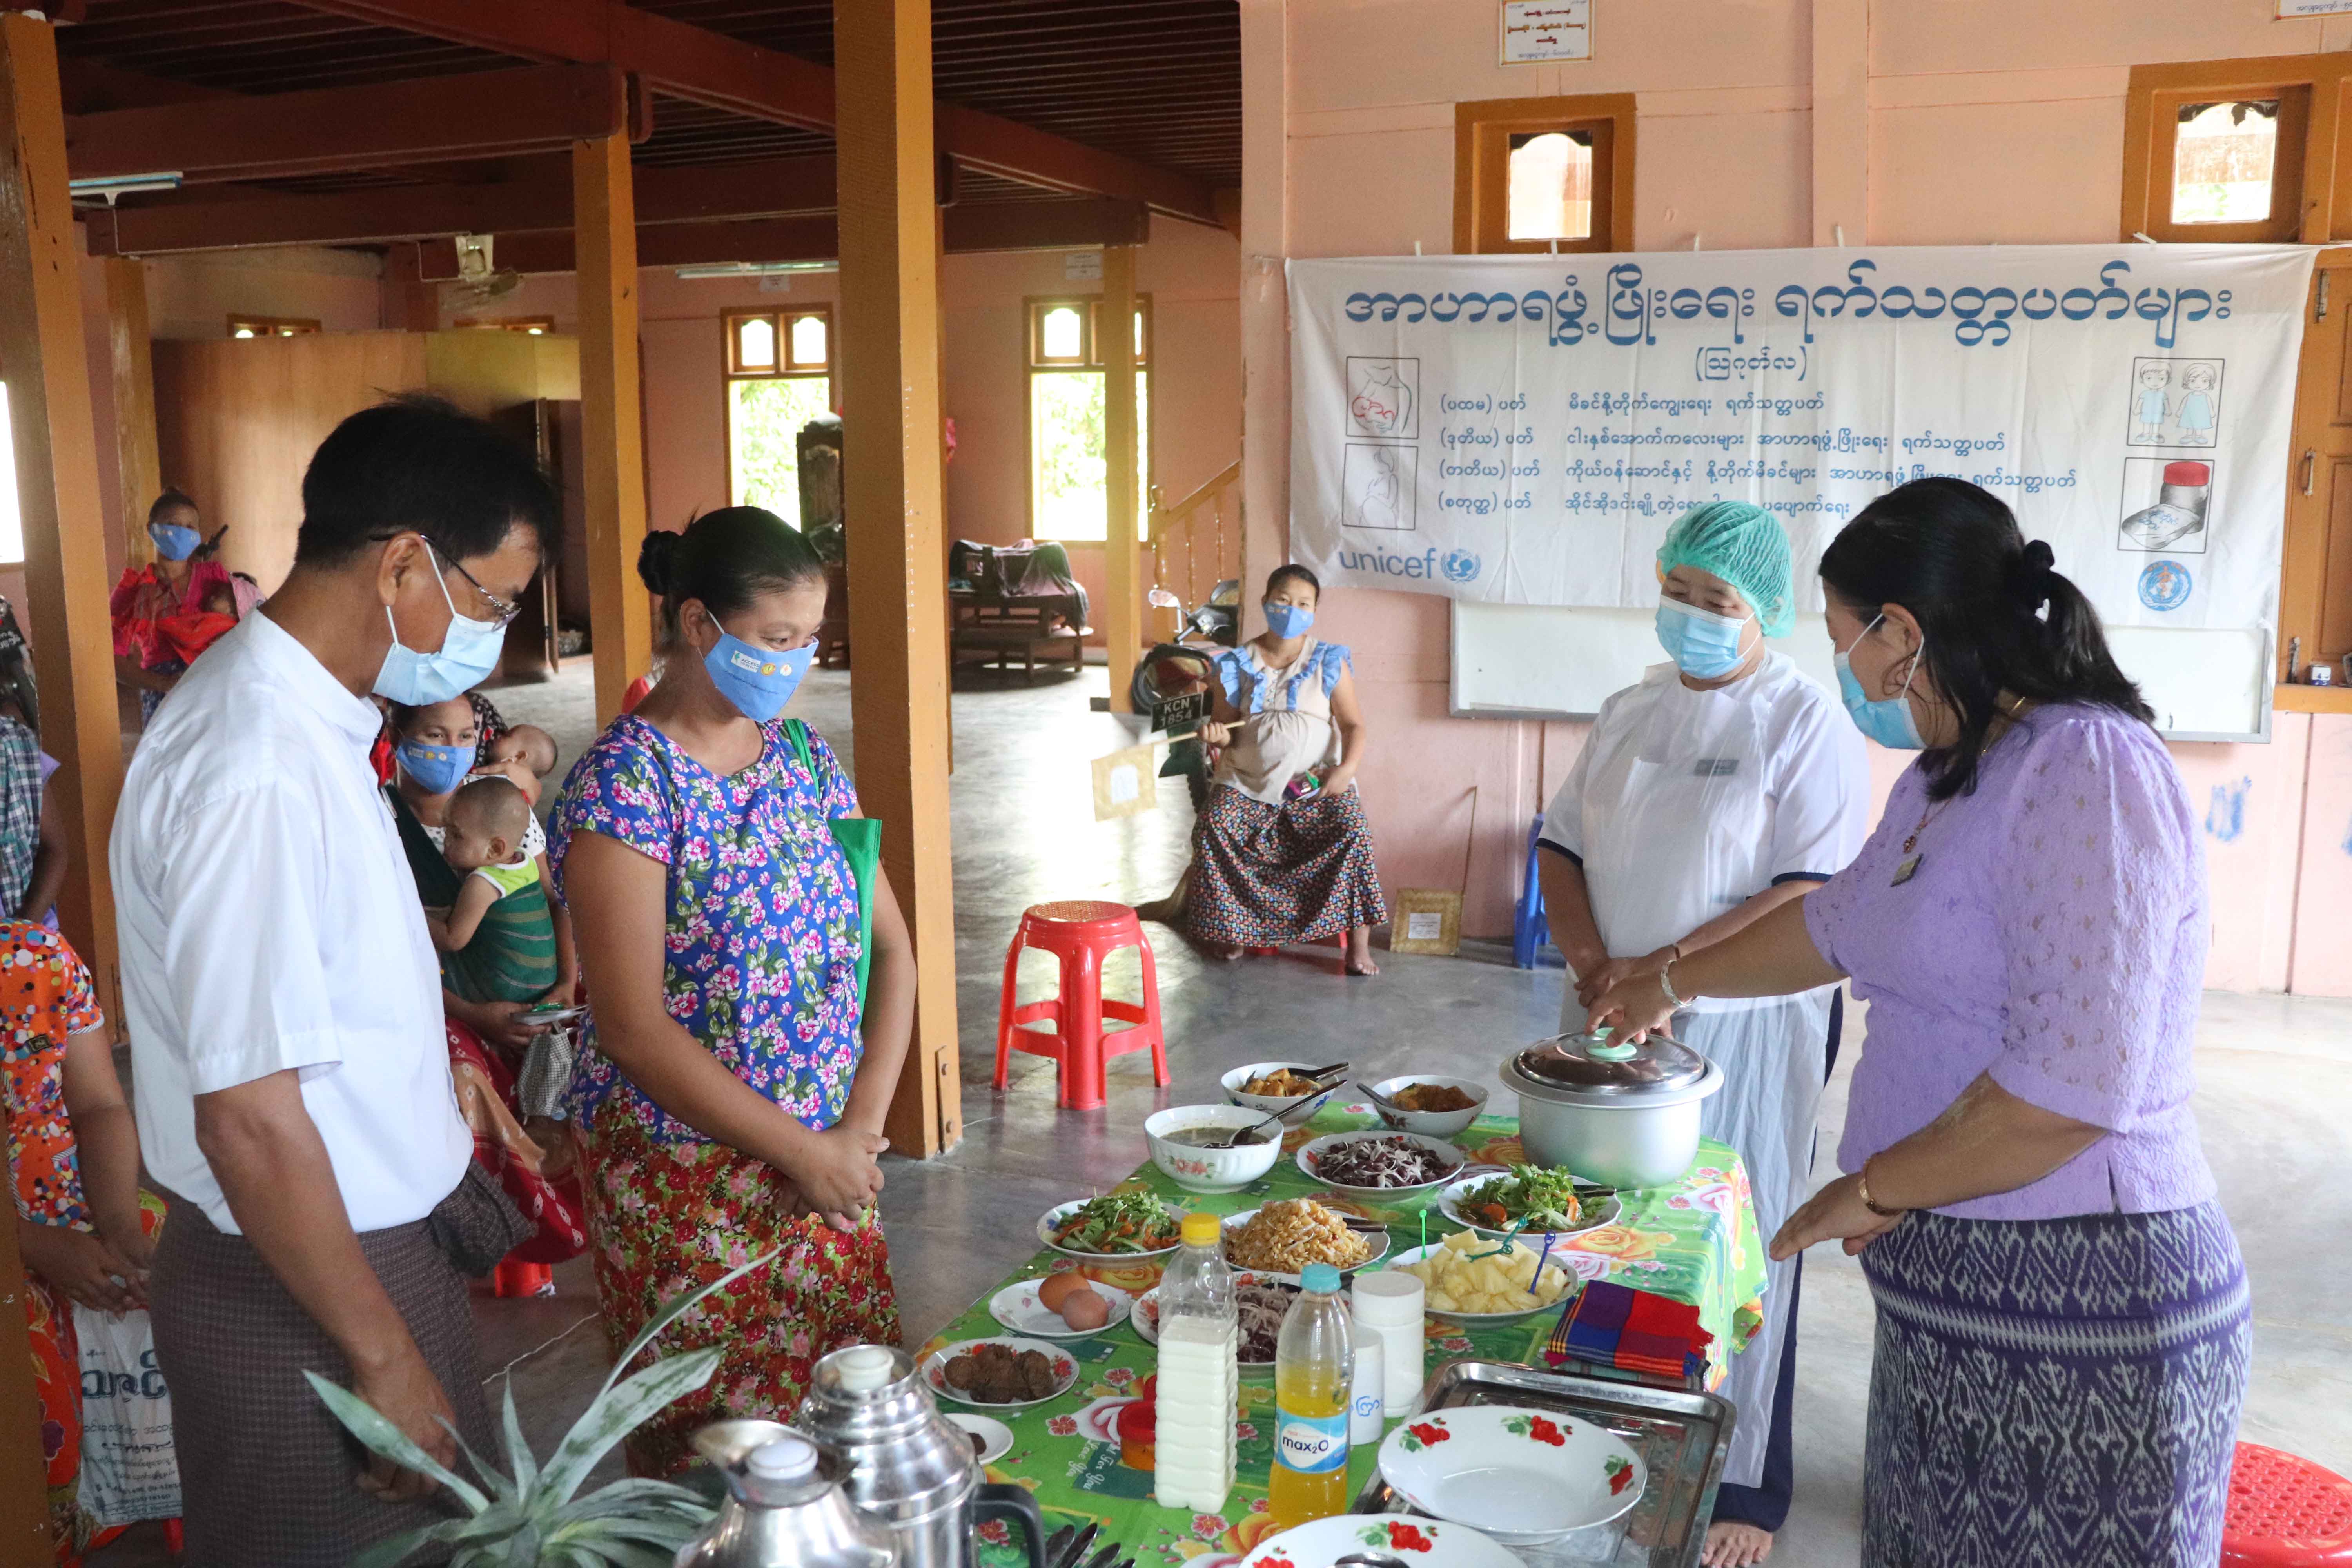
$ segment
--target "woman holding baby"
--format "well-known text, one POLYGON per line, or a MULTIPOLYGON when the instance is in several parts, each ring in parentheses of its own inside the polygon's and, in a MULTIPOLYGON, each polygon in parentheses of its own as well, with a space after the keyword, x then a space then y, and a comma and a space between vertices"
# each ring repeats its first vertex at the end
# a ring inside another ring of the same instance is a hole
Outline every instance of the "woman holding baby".
POLYGON ((826 595, 823 563, 797 531, 764 510, 733 507, 645 538, 638 572, 661 604, 669 653, 663 679, 635 711, 617 718, 572 771, 550 822, 556 885, 573 913, 593 1012, 571 1088, 600 1300, 609 1342, 624 1346, 665 1300, 771 1252, 779 1256, 662 1331, 651 1355, 719 1345, 726 1373, 640 1426, 629 1440, 629 1464, 641 1476, 683 1468, 692 1431, 721 1417, 789 1417, 801 1403, 814 1359, 845 1343, 898 1342, 900 1330, 876 1201, 882 1185, 883 1122, 910 1038, 915 987, 912 945, 887 882, 876 868, 865 895, 833 825, 859 815, 854 786, 829 746, 782 710, 811 661, 826 595))
MULTIPOLYGON (((476 1142, 476 1160, 490 1172, 539 1234, 509 1255, 513 1263, 538 1268, 576 1255, 586 1244, 576 1177, 570 1173, 572 1149, 560 1126, 525 1123, 514 1092, 524 1055, 540 1031, 525 1014, 535 1004, 572 1000, 577 973, 569 918, 548 894, 546 841, 531 809, 541 774, 555 764, 552 739, 532 726, 514 726, 484 746, 477 702, 464 696, 417 707, 394 705, 387 719, 394 777, 384 791, 441 959, 446 1027, 455 1085, 476 1142)), ((532 1291, 546 1284, 544 1274, 502 1275, 500 1288, 532 1291)))

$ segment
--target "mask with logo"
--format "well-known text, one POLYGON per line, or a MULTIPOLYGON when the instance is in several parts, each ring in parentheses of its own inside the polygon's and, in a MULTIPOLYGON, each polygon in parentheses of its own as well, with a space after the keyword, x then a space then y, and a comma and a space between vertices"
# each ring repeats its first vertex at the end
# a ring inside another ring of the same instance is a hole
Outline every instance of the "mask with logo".
POLYGON ((785 707, 812 662, 815 649, 814 644, 782 652, 759 648, 719 627, 720 637, 703 660, 716 688, 747 717, 762 725, 774 719, 785 707))
POLYGON ((1656 632, 1662 646, 1683 673, 1697 679, 1717 679, 1732 672, 1741 662, 1740 637, 1748 617, 1726 617, 1662 595, 1655 617, 1656 632))
POLYGON ((195 528, 182 524, 154 521, 148 523, 148 531, 159 556, 167 561, 175 563, 188 559, 201 544, 201 536, 195 528))
POLYGON ((473 767, 477 758, 476 746, 443 746, 417 740, 402 741, 394 749, 394 756, 406 774, 429 795, 438 796, 455 790, 473 767))
POLYGON ((1269 629, 1278 637, 1286 639, 1302 635, 1314 624, 1315 613, 1311 608, 1287 604, 1265 603, 1262 607, 1269 629))
POLYGON ((403 646, 389 605, 383 608, 393 630, 393 643, 373 684, 373 692, 394 702, 415 707, 447 700, 467 691, 485 679, 498 665, 505 634, 504 623, 475 620, 457 612, 446 578, 438 572, 439 552, 427 541, 428 558, 452 616, 440 651, 426 654, 403 646))
MULTIPOLYGON (((1833 659, 1843 702, 1853 721, 1864 736, 1892 750, 1921 750, 1926 746, 1906 696, 1924 652, 1924 641, 1914 654, 1902 690, 1891 699, 1870 700, 1851 666, 1850 650, 1835 651, 1833 659)), ((1864 629, 1864 637, 1885 618, 1883 614, 1864 629)))

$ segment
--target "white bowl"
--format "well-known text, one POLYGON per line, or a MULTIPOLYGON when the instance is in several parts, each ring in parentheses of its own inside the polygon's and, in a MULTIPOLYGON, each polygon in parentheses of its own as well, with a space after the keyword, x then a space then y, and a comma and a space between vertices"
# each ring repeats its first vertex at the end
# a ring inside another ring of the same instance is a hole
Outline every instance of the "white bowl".
POLYGON ((1614 1520, 1638 1502, 1647 1483, 1643 1463, 1622 1439, 1581 1415, 1500 1405, 1452 1407, 1415 1417, 1388 1432, 1379 1449, 1380 1474, 1408 1503, 1444 1521, 1478 1520, 1478 1528, 1507 1545, 1533 1545, 1614 1520))
POLYGON ((1265 1120, 1269 1112, 1234 1105, 1195 1105, 1166 1109, 1147 1118, 1144 1128, 1153 1163, 1180 1186, 1193 1192, 1218 1193, 1236 1191, 1266 1175, 1282 1152, 1279 1124, 1270 1123, 1260 1129, 1258 1142, 1225 1149, 1197 1147, 1171 1142, 1166 1134, 1184 1128, 1211 1127, 1236 1131, 1265 1120))
POLYGON ((1486 1088, 1475 1080, 1425 1074, 1408 1074, 1374 1082, 1368 1086, 1376 1096, 1388 1097, 1412 1085, 1441 1086, 1456 1089, 1473 1097, 1473 1105, 1454 1111, 1395 1111, 1372 1100, 1372 1109, 1388 1126, 1397 1131, 1432 1137, 1449 1138, 1465 1131, 1475 1119, 1485 1111, 1490 1095, 1486 1088))
MULTIPOLYGON (((1308 1119, 1322 1095, 1280 1097, 1244 1092, 1241 1086, 1253 1079, 1286 1068, 1295 1072, 1323 1064, 1293 1061, 1272 1061, 1251 1064, 1223 1074, 1220 1080, 1229 1100, 1235 1105, 1255 1108, 1261 1117, 1283 1111, 1282 1125, 1295 1127, 1308 1119)), ((1344 1086, 1344 1079, 1335 1083, 1335 1087, 1344 1086)))

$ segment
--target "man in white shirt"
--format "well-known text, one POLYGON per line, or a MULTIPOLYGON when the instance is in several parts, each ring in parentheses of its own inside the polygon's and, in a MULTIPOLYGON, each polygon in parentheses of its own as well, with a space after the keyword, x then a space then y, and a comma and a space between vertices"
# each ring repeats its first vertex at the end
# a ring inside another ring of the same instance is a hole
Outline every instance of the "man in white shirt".
POLYGON ((155 714, 128 771, 110 844, 139 1120, 150 1172, 173 1198, 152 1269, 158 1359, 172 1386, 191 1568, 327 1568, 388 1534, 437 1520, 427 1479, 361 1455, 302 1379, 306 1368, 349 1386, 443 1464, 457 1463, 450 1425, 488 1447, 464 1285, 425 1223, 459 1188, 472 1149, 452 1092, 437 966, 416 892, 367 757, 381 721, 371 693, 410 703, 454 697, 485 677, 557 518, 555 494, 530 458, 492 427, 433 399, 407 398, 354 414, 321 444, 306 472, 295 565, 281 589, 196 662, 155 714))

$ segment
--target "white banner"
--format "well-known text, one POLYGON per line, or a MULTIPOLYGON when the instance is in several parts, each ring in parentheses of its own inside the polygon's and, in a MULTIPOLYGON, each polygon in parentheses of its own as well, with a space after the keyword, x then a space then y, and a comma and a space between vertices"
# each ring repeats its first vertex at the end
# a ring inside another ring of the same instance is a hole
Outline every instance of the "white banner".
POLYGON ((2273 626, 2297 355, 2313 252, 2298 247, 2121 245, 1299 260, 1288 266, 1294 331, 1292 553, 1331 583, 1514 604, 1638 607, 1655 602, 1654 550, 1677 514, 1709 499, 1749 499, 1780 516, 1796 545, 1801 605, 1819 608, 1818 552, 1856 510, 1894 485, 1925 475, 1962 476, 2002 498, 2113 624, 2207 627, 2273 626))

